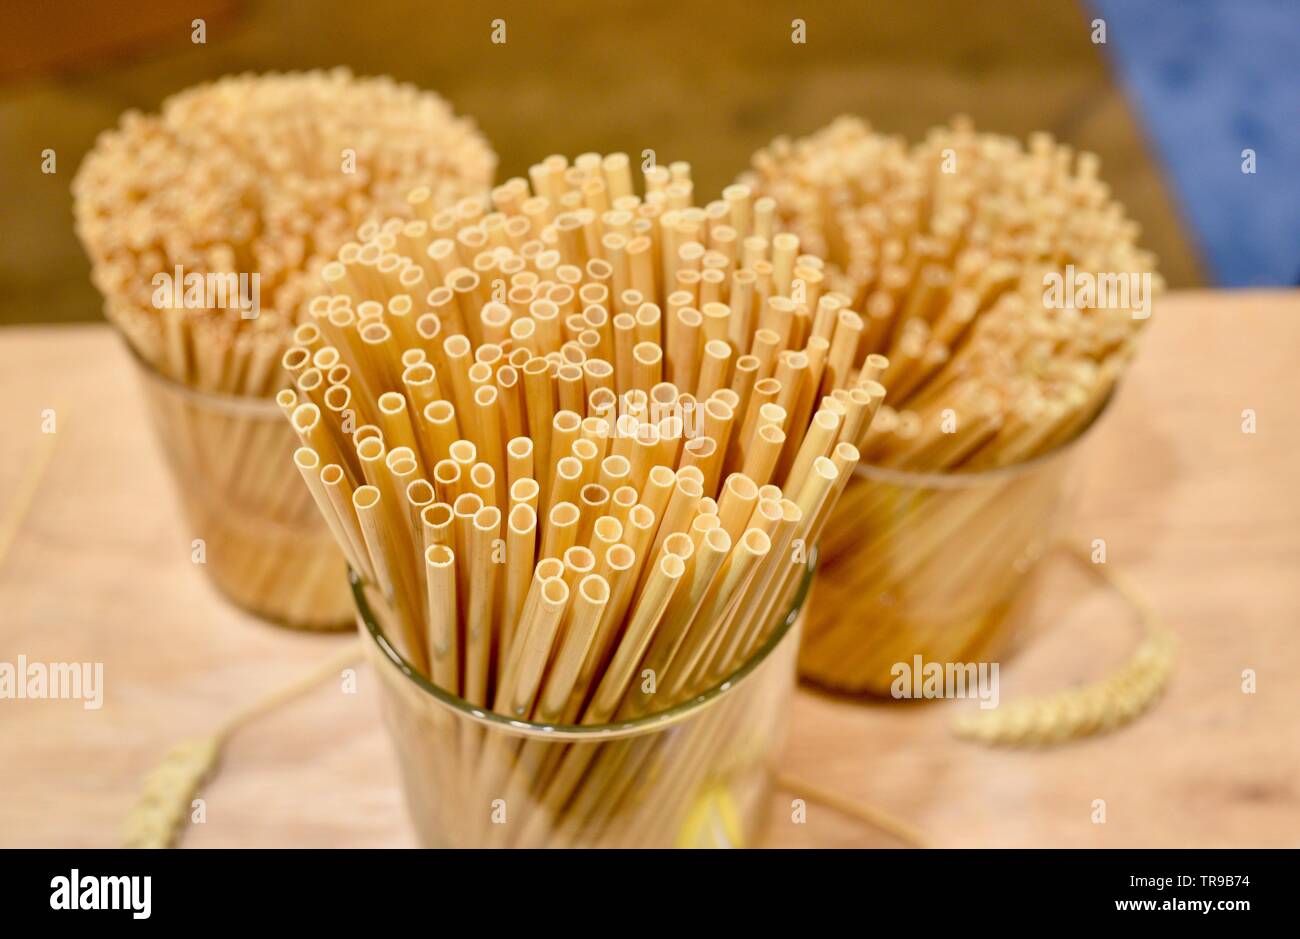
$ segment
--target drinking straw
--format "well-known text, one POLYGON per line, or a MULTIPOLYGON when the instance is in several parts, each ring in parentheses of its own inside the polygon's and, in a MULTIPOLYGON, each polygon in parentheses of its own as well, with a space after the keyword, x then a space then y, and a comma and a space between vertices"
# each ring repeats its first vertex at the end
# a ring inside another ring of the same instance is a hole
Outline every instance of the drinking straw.
MULTIPOLYGON (((804 139, 779 138, 757 153, 741 185, 771 201, 780 226, 797 236, 802 249, 823 260, 824 285, 848 302, 817 313, 813 334, 830 333, 822 391, 844 367, 883 386, 878 418, 856 438, 864 464, 900 471, 896 483, 851 484, 822 538, 820 586, 801 661, 805 672, 844 689, 880 688, 889 664, 922 649, 939 661, 978 651, 989 610, 907 611, 921 583, 943 584, 943 596, 1004 600, 1037 549, 1061 486, 1056 468, 980 485, 978 474, 1025 465, 1064 446, 1094 421, 1126 368, 1162 283, 1150 254, 1136 246, 1139 230, 1099 177, 1100 161, 1037 132, 1022 142, 976 130, 965 117, 933 129, 916 145, 873 131, 865 121, 845 116, 804 139), (952 477, 943 486, 907 482, 907 473, 952 477)), ((855 426, 864 408, 850 388, 839 399, 855 426)))
MULTIPOLYGON (((351 426, 319 409, 294 422, 305 447, 365 491, 356 509, 374 583, 403 623, 388 637, 426 677, 470 702, 524 722, 592 726, 659 712, 718 683, 718 673, 739 668, 782 618, 827 509, 842 490, 885 392, 840 352, 855 336, 856 322, 835 316, 826 336, 814 334, 813 323, 845 308, 848 298, 822 293, 793 236, 767 238, 751 225, 769 219, 740 186, 705 209, 691 205, 688 166, 646 170, 643 195, 624 190, 625 157, 552 157, 492 190, 489 201, 469 197, 426 219, 429 236, 415 245, 385 242, 386 222, 322 268, 329 293, 309 303, 309 314, 358 387, 351 426), (852 423, 836 394, 858 401, 852 423), (382 245, 399 258, 386 270, 382 245), (745 243, 745 257, 723 248, 745 243)), ((468 729, 448 755, 459 762, 467 792, 488 782, 525 797, 555 824, 579 787, 625 789, 626 779, 596 775, 590 747, 501 742, 468 729)), ((525 844, 539 829, 524 825, 516 840, 525 844)))
MULTIPOLYGON (((377 401, 376 382, 356 355, 377 344, 404 346, 415 333, 413 302, 379 296, 353 310, 330 306, 319 271, 329 258, 363 251, 353 234, 366 232, 366 258, 408 291, 420 283, 422 271, 396 268, 397 250, 414 248, 429 238, 428 216, 491 184, 496 159, 470 120, 456 116, 439 96, 384 78, 357 78, 345 69, 297 73, 231 76, 170 96, 157 114, 125 113, 118 127, 102 133, 72 182, 76 230, 89 256, 107 317, 125 338, 147 376, 148 398, 195 530, 206 542, 208 569, 223 588, 245 607, 293 625, 323 627, 345 622, 348 598, 337 576, 339 558, 317 518, 307 491, 288 469, 293 436, 262 402, 284 392, 301 412, 299 431, 315 440, 320 468, 352 469, 331 451, 315 422, 339 423, 364 398, 372 420, 383 425, 388 450, 403 446, 422 452, 403 432, 439 394, 429 365, 384 363, 407 382, 380 390, 403 393, 377 401), (325 323, 355 322, 349 351, 334 345, 339 332, 325 323)), ((333 518, 346 530, 344 557, 364 569, 355 512, 341 512, 361 478, 329 469, 333 518)))

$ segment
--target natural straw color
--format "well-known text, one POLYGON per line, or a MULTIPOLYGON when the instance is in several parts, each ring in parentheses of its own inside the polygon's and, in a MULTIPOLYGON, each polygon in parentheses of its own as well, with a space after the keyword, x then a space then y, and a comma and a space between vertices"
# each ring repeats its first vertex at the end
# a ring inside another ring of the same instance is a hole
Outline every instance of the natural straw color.
POLYGON ((957 735, 989 745, 1016 747, 1046 747, 1115 730, 1133 721, 1147 711, 1162 695, 1172 674, 1176 655, 1176 641, 1174 633, 1124 574, 1114 570, 1111 564, 1097 565, 1087 553, 1074 544, 1062 544, 1078 564, 1108 584, 1135 610, 1145 633, 1127 660, 1103 678, 1036 698, 1007 702, 996 710, 961 714, 952 727, 957 735))
MULTIPOLYGON (((490 184, 496 159, 469 121, 454 116, 442 98, 386 78, 358 79, 341 69, 328 72, 232 76, 167 98, 158 115, 125 114, 118 128, 102 134, 72 183, 77 232, 91 260, 93 280, 104 296, 104 313, 130 344, 147 377, 148 397, 194 530, 208 547, 207 569, 227 595, 258 614, 291 625, 320 628, 346 626, 351 616, 339 558, 286 459, 294 440, 265 399, 284 388, 294 405, 310 405, 333 421, 347 419, 353 400, 370 391, 354 352, 362 352, 362 334, 352 351, 332 346, 305 308, 323 288, 319 269, 333 254, 361 248, 348 240, 365 221, 402 215, 381 234, 387 247, 410 244, 428 225, 415 219, 490 184)), ((406 369, 402 411, 384 413, 390 448, 437 394, 429 365, 406 369)), ((403 337, 414 334, 412 306, 398 301, 388 307, 389 323, 364 335, 377 342, 386 330, 403 337)), ((376 244, 367 257, 401 283, 413 286, 419 279, 393 265, 397 254, 376 244)), ((319 452, 321 465, 338 463, 332 454, 319 452)))
MULTIPOLYGON (((826 512, 843 489, 882 393, 844 368, 829 376, 812 326, 820 308, 841 308, 846 299, 809 294, 806 283, 778 275, 798 239, 766 240, 748 225, 758 214, 742 188, 704 209, 691 206, 688 166, 648 170, 643 197, 625 190, 625 160, 582 156, 573 163, 555 156, 492 191, 492 205, 471 199, 425 217, 425 236, 391 244, 398 263, 389 271, 377 259, 387 225, 372 226, 321 271, 331 293, 308 304, 309 319, 350 370, 352 423, 316 408, 293 414, 304 447, 360 487, 359 519, 330 518, 335 531, 361 530, 377 588, 397 619, 385 632, 413 664, 445 689, 519 721, 592 725, 663 710, 711 688, 753 656, 789 610, 826 512), (443 637, 430 651, 460 649, 456 676, 440 679, 424 666, 425 637, 443 637), (847 436, 837 396, 857 391, 865 401, 847 436), (451 506, 450 536, 429 517, 439 505, 451 506), (746 240, 746 259, 709 246, 746 240), (396 272, 420 271, 414 293, 396 272), (795 515, 778 532, 782 499, 795 515), (439 428, 455 427, 457 437, 428 426, 437 406, 439 428), (698 264, 720 276, 696 278, 698 264), (758 369, 746 358, 762 348, 758 369), (450 617, 459 641, 446 637, 450 617)), ((499 742, 462 740, 454 757, 472 787, 489 780, 527 792, 552 825, 588 769, 524 745, 516 755, 499 742)), ((628 782, 621 769, 593 770, 583 793, 628 782)), ((682 771, 702 768, 700 753, 682 771)))
MULTIPOLYGON (((1166 686, 1174 664, 1175 644, 1171 629, 1122 573, 1116 572, 1113 565, 1097 565, 1077 547, 1067 547, 1079 564, 1106 581, 1132 606, 1145 631, 1136 649, 1116 672, 1100 680, 1037 699, 1010 702, 997 710, 962 713, 953 726, 954 732, 980 743, 1005 746, 1046 746, 1123 727, 1155 703, 1166 686)), ((182 742, 144 777, 141 793, 123 825, 122 838, 126 847, 166 847, 174 845, 188 822, 192 800, 215 772, 225 743, 234 732, 328 680, 335 680, 340 669, 354 663, 362 653, 361 644, 353 644, 301 677, 246 706, 211 735, 182 742)), ((824 787, 783 772, 774 781, 789 794, 814 801, 876 827, 918 847, 928 847, 931 841, 904 821, 872 805, 847 798, 824 787)), ((48 435, 50 442, 33 464, 24 493, 29 495, 41 478, 57 435, 48 435)), ((20 497, 0 526, 5 533, 15 531, 30 501, 20 497)), ((0 563, 9 542, 0 537, 0 563)))
POLYGON ((975 131, 964 118, 933 130, 916 146, 874 132, 860 119, 842 118, 804 140, 779 139, 757 154, 744 182, 771 200, 777 217, 814 254, 827 259, 818 282, 849 300, 815 319, 812 331, 828 340, 823 372, 833 383, 845 368, 858 376, 858 388, 837 396, 848 426, 879 407, 875 424, 856 436, 864 462, 903 475, 851 486, 823 538, 821 600, 813 608, 801 668, 838 689, 887 691, 891 664, 919 654, 941 661, 992 651, 1012 590, 1050 542, 1062 476, 1059 465, 984 483, 968 473, 1020 466, 1073 440, 1095 419, 1128 364, 1160 283, 1151 255, 1135 246, 1138 230, 1098 177, 1099 161, 1036 133, 1027 143, 975 131), (906 473, 953 474, 953 482, 933 486, 906 473))
POLYGON ((73 181, 77 232, 92 260, 94 281, 105 297, 105 311, 146 361, 168 376, 203 389, 264 396, 284 385, 277 365, 306 304, 321 287, 315 275, 367 219, 415 215, 407 200, 416 185, 433 181, 418 197, 421 211, 445 207, 491 183, 496 159, 470 121, 455 116, 442 98, 386 78, 355 78, 345 68, 326 72, 231 76, 166 98, 158 116, 127 112, 118 128, 102 134, 73 181), (187 274, 260 274, 260 315, 245 319, 234 296, 222 307, 159 309, 154 303, 156 274, 172 275, 177 265, 187 274), (219 365, 203 368, 210 347, 219 365))
POLYGON ((777 214, 812 254, 826 258, 825 280, 850 301, 812 326, 830 340, 825 375, 847 366, 885 384, 892 411, 913 413, 920 433, 903 435, 898 427, 872 435, 862 453, 869 462, 928 471, 966 466, 984 468, 1024 460, 1071 438, 1101 405, 1134 349, 1134 336, 1146 320, 1142 294, 1123 289, 1128 304, 1111 307, 1098 296, 1089 309, 1047 303, 1044 278, 1072 267, 1077 276, 1147 279, 1153 292, 1162 287, 1151 256, 1135 246, 1138 229, 1098 178, 1098 158, 1055 143, 1046 133, 1032 136, 1027 149, 1014 139, 976 133, 964 118, 932 131, 910 150, 901 140, 876 134, 862 121, 843 117, 811 137, 794 142, 782 137, 756 155, 747 183, 774 200, 777 214), (953 410, 958 431, 942 430, 945 409, 953 410), (971 438, 961 451, 940 434, 971 438))

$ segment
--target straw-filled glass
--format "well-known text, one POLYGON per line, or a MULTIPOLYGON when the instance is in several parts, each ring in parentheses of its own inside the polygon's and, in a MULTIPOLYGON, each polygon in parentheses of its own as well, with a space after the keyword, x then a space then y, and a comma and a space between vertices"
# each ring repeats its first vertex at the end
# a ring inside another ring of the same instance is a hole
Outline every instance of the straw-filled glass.
POLYGON ((352 614, 343 557, 292 462, 297 438, 276 405, 269 400, 200 392, 167 378, 133 354, 143 393, 161 445, 172 471, 193 542, 192 555, 226 597, 245 610, 282 625, 315 630, 348 628, 352 614))
POLYGON ((760 834, 770 788, 771 762, 782 744, 794 677, 805 600, 812 577, 811 564, 788 609, 771 623, 770 634, 745 662, 696 696, 633 720, 602 724, 562 725, 517 720, 474 706, 431 683, 389 641, 395 615, 378 590, 352 577, 363 644, 380 681, 384 718, 399 758, 408 808, 419 842, 429 847, 752 847, 760 834))
MULTIPOLYGON (((737 185, 706 208, 695 206, 688 164, 643 167, 644 193, 637 196, 627 154, 581 154, 572 162, 555 154, 491 191, 491 202, 466 198, 446 212, 412 200, 409 214, 365 227, 321 273, 330 290, 307 307, 320 331, 290 352, 299 359, 339 355, 350 369, 320 395, 287 389, 281 400, 302 444, 293 457, 352 568, 384 598, 386 642, 448 700, 463 699, 492 725, 579 725, 583 740, 705 695, 752 660, 801 589, 809 553, 850 475, 885 389, 850 368, 861 319, 842 310, 842 298, 820 294, 818 261, 800 254, 798 238, 773 230, 773 206, 737 185)), ((553 772, 571 774, 576 787, 586 772, 552 746, 518 744, 509 735, 460 733, 461 749, 450 750, 433 719, 395 724, 407 765, 416 817, 430 843, 483 844, 482 832, 455 829, 457 817, 483 824, 476 800, 489 795, 539 830, 511 843, 666 843, 706 781, 726 778, 721 766, 750 767, 767 745, 766 702, 788 687, 744 706, 713 704, 669 735, 638 735, 593 766, 663 814, 568 832, 543 786, 553 772), (502 795, 494 767, 502 767, 532 789, 502 795), (413 769, 450 773, 462 789, 454 791, 413 769), (424 803, 451 808, 452 821, 435 821, 424 803), (486 771, 491 785, 463 782, 486 771)), ((624 804, 593 787, 594 812, 624 804)))
POLYGON ((918 655, 923 663, 976 663, 995 660, 1011 650, 1022 629, 1043 557, 1050 551, 1067 518, 1077 477, 1079 440, 1029 462, 983 472, 921 473, 860 464, 826 527, 821 544, 822 571, 811 607, 799 661, 802 676, 838 691, 889 696, 903 664, 910 675, 918 655))
POLYGON ((1037 132, 1024 141, 977 131, 965 117, 932 129, 916 144, 875 131, 861 119, 844 117, 803 139, 778 138, 756 154, 744 182, 775 201, 782 223, 825 260, 825 280, 862 314, 863 328, 851 361, 888 392, 859 446, 863 465, 826 528, 823 574, 801 661, 804 674, 842 690, 886 692, 894 662, 914 667, 914 655, 957 663, 990 654, 1011 631, 1010 607, 1027 572, 1053 540, 1074 442, 1101 412, 1130 361, 1161 285, 1153 256, 1137 245, 1140 229, 1100 178, 1100 160, 1037 132))
POLYGON ((107 318, 128 342, 144 376, 144 388, 199 545, 194 548, 224 592, 247 609, 286 624, 343 627, 351 616, 339 551, 328 543, 328 529, 305 508, 311 500, 292 464, 291 436, 272 397, 291 384, 295 399, 311 400, 350 372, 337 353, 285 356, 291 346, 313 342, 319 327, 305 320, 304 304, 320 289, 319 269, 367 219, 402 210, 415 187, 430 206, 445 206, 491 183, 496 158, 473 124, 436 95, 386 78, 356 78, 347 69, 229 77, 170 96, 157 114, 125 113, 118 127, 101 134, 73 181, 76 229, 90 259, 107 318))

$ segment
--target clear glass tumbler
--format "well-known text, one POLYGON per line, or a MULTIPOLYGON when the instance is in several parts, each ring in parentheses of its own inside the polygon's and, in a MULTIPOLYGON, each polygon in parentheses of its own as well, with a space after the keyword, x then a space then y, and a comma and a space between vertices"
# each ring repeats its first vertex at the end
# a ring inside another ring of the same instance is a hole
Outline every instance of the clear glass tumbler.
POLYGON ((786 717, 793 692, 803 604, 811 578, 811 568, 805 574, 787 611, 769 629, 770 634, 740 668, 710 689, 662 711, 629 722, 600 725, 550 725, 514 720, 472 705, 434 685, 411 666, 384 636, 393 634, 393 615, 378 590, 352 577, 362 641, 380 682, 384 719, 399 758, 408 808, 420 843, 428 847, 737 847, 755 844, 768 803, 772 763, 783 741, 786 717))
POLYGON ((918 655, 924 663, 988 663, 1012 651, 1030 609, 1040 561, 1057 541, 1074 492, 1076 453, 1084 435, 1046 455, 1017 465, 984 472, 931 474, 860 465, 825 529, 820 544, 820 571, 810 610, 798 666, 802 677, 834 691, 890 696, 898 662, 913 670, 918 655))
POLYGON ((292 460, 298 439, 276 404, 270 400, 201 392, 163 376, 132 353, 160 444, 170 465, 194 542, 192 553, 226 597, 245 610, 283 626, 312 630, 349 629, 354 616, 344 560, 292 460))

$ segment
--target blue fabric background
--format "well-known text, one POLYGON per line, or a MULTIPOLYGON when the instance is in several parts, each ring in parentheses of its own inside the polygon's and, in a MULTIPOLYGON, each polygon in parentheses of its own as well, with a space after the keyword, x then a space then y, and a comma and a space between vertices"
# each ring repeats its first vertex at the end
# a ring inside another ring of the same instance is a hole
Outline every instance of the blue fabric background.
POLYGON ((1184 214, 1212 270, 1206 272, 1222 285, 1290 285, 1300 280, 1300 0, 1090 0, 1093 12, 1107 21, 1106 50, 1172 180, 1184 214), (1256 175, 1242 174, 1241 150, 1249 148, 1256 152, 1256 175))

